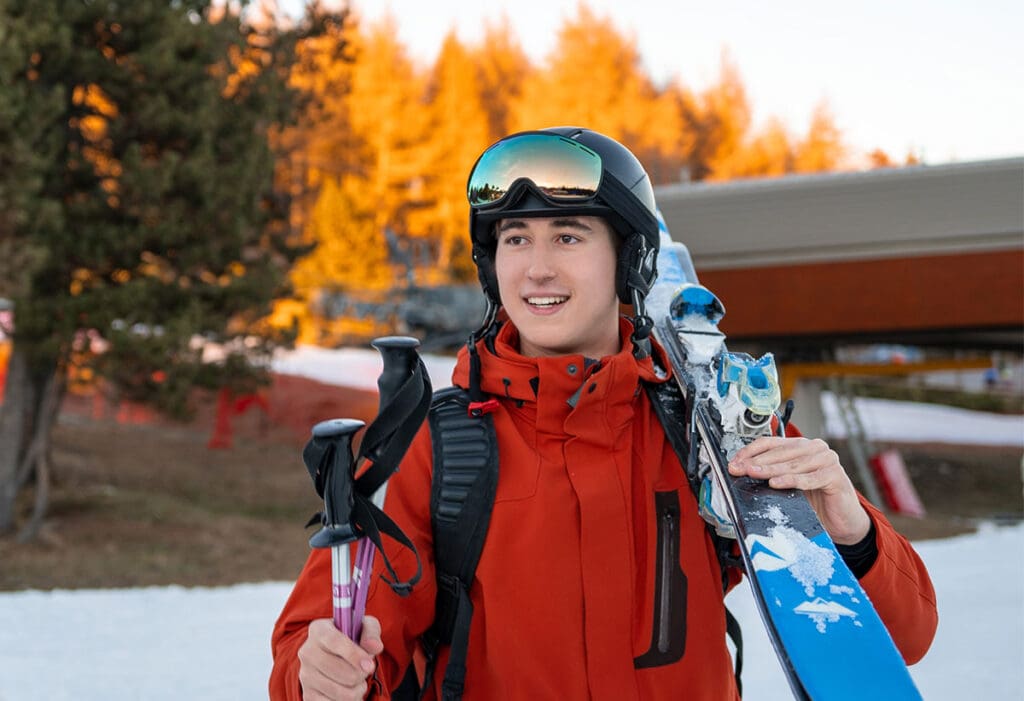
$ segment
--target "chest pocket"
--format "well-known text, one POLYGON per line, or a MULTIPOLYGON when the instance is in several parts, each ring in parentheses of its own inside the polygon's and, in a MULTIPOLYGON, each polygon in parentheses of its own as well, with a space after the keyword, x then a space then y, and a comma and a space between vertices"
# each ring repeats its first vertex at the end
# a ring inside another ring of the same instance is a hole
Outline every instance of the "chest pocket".
POLYGON ((529 499, 537 494, 540 471, 541 459, 536 453, 513 455, 505 454, 499 447, 500 461, 503 467, 495 497, 495 503, 511 502, 529 499))
POLYGON ((657 524, 657 536, 654 578, 654 598, 652 634, 650 648, 642 655, 634 659, 634 666, 639 669, 673 664, 681 659, 685 651, 687 632, 687 578, 680 565, 680 552, 681 536, 680 531, 681 511, 678 491, 655 492, 655 504, 657 524))

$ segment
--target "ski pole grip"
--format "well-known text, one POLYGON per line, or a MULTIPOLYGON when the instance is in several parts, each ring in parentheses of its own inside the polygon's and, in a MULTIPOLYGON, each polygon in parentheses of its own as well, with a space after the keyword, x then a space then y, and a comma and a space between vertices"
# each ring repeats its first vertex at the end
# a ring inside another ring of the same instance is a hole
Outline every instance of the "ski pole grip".
POLYGON ((365 426, 365 422, 355 419, 332 419, 317 423, 312 430, 312 434, 314 438, 334 441, 338 441, 351 452, 351 440, 355 433, 365 426))
POLYGON ((394 398, 403 384, 414 371, 419 360, 418 354, 416 350, 420 344, 418 340, 412 337, 398 336, 389 336, 376 339, 370 344, 381 353, 383 364, 383 370, 378 379, 379 397, 379 407, 378 411, 382 411, 394 398))
POLYGON ((354 496, 352 475, 353 457, 351 443, 355 434, 366 424, 362 421, 353 419, 333 419, 317 423, 312 430, 311 445, 321 457, 324 462, 318 461, 312 473, 324 500, 323 526, 310 540, 310 546, 318 548, 326 548, 354 541, 359 536, 352 522, 354 496))

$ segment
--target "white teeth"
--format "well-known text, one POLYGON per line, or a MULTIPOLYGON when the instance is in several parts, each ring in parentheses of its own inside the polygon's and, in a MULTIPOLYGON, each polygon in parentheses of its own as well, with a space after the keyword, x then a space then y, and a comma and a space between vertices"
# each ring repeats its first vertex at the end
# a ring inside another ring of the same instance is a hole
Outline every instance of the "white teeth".
POLYGON ((562 303, 567 301, 568 297, 528 297, 527 302, 532 305, 541 306, 547 306, 562 303))

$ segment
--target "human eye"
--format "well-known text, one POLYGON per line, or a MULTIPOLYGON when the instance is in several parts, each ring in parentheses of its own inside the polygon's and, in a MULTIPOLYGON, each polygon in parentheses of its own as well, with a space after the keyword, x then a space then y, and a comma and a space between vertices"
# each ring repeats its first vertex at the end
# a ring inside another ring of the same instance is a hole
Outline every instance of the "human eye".
POLYGON ((573 245, 581 241, 580 237, 574 234, 567 233, 563 233, 558 236, 559 243, 567 245, 573 245))
POLYGON ((525 237, 518 235, 508 235, 502 238, 502 245, 513 246, 519 246, 523 245, 526 241, 525 237))

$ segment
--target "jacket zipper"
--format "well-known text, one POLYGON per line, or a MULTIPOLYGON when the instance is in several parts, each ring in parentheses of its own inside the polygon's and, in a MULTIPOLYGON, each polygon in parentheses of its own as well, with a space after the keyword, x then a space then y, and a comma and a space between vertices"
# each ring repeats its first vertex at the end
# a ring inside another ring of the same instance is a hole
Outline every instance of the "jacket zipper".
POLYGON ((676 550, 677 542, 675 516, 671 508, 667 506, 663 512, 660 525, 662 546, 660 580, 662 584, 660 593, 659 614, 656 624, 658 628, 658 640, 657 647, 660 652, 664 653, 669 650, 671 631, 671 587, 667 585, 672 579, 672 567, 678 567, 678 554, 676 550))
POLYGON ((680 565, 680 507, 678 491, 655 492, 656 535, 656 561, 654 569, 654 598, 651 612, 652 620, 650 648, 643 654, 633 660, 636 668, 658 667, 677 662, 684 655, 686 638, 686 614, 687 578, 680 565))

